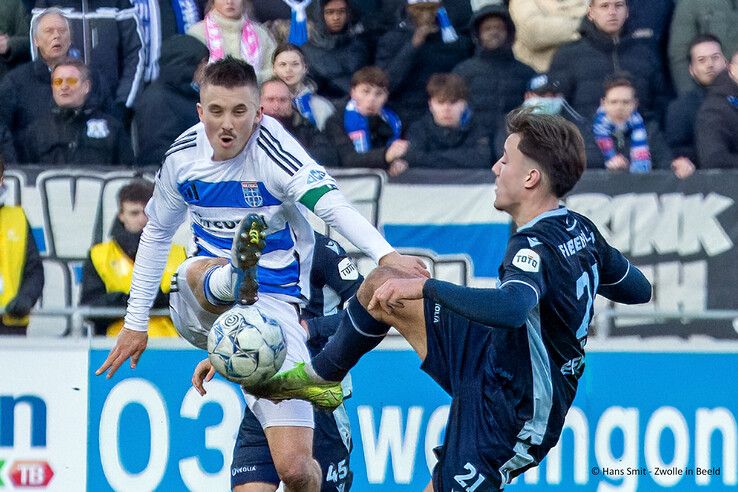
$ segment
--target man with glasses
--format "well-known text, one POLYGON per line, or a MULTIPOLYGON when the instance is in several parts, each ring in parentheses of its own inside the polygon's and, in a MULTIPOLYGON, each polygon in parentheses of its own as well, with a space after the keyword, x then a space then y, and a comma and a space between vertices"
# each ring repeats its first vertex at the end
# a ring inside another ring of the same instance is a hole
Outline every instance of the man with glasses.
POLYGON ((31 124, 24 139, 23 157, 26 162, 69 165, 112 164, 130 165, 134 159, 130 143, 121 123, 109 115, 101 111, 93 104, 88 104, 88 97, 92 88, 89 69, 82 61, 74 59, 66 59, 56 64, 51 72, 51 82, 53 98, 55 106, 50 113, 42 116, 31 124))

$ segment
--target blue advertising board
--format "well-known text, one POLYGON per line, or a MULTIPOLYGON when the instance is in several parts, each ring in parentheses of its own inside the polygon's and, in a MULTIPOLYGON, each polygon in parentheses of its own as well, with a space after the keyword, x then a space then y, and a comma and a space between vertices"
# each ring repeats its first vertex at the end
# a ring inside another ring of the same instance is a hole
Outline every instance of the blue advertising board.
MULTIPOLYGON (((587 368, 561 440, 541 466, 520 477, 507 490, 544 491, 658 491, 732 490, 736 487, 738 387, 729 380, 738 366, 737 353, 656 353, 590 352, 587 357, 587 368)), ((89 490, 227 490, 231 451, 244 403, 237 387, 217 379, 203 399, 190 387, 190 374, 203 353, 192 350, 148 349, 135 372, 125 367, 111 381, 93 377, 90 382, 88 477, 89 490)), ((419 360, 414 352, 377 350, 367 355, 353 371, 354 395, 347 404, 351 419, 354 442, 352 461, 355 491, 418 491, 427 484, 435 460, 432 449, 442 441, 450 400, 419 367, 419 360)), ((108 351, 92 350, 90 368, 101 364, 108 351)))

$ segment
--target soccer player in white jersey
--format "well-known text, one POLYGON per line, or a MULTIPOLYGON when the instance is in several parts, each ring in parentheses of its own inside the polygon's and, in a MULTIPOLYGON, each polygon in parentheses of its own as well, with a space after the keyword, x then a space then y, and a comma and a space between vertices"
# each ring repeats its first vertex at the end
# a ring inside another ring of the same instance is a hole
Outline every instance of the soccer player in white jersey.
MULTIPOLYGON (((257 252, 249 249, 248 234, 259 231, 258 214, 265 218, 268 229, 258 263, 259 296, 255 306, 282 325, 289 349, 283 370, 309 358, 305 332, 299 323, 297 309, 309 295, 309 282, 314 234, 303 212, 308 208, 380 264, 427 277, 423 262, 417 258, 398 254, 384 239, 345 199, 332 179, 276 120, 262 114, 256 78, 252 66, 229 57, 206 67, 197 108, 201 122, 183 133, 170 148, 156 180, 155 193, 145 209, 150 220, 143 232, 134 268, 131 292, 124 326, 114 347, 96 374, 107 373, 109 379, 128 358, 133 369, 146 347, 148 314, 161 279, 171 238, 189 213, 197 251, 177 271, 176 289, 171 300, 172 317, 181 335, 195 345, 205 349, 208 332, 216 318, 237 302, 249 302, 249 288, 242 288, 241 279, 252 279, 241 254, 245 251, 255 258, 257 252)), ((246 394, 247 403, 264 428, 277 471, 288 490, 318 491, 321 483, 320 468, 312 456, 313 410, 309 402, 291 399, 278 404, 246 394)), ((254 483, 236 489, 240 491, 274 491, 274 485, 254 483)))

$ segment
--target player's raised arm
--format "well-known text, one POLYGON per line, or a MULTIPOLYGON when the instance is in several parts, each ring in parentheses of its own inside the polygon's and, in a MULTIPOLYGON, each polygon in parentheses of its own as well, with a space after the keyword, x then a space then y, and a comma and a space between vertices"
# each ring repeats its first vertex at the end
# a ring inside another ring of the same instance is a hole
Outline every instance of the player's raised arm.
POLYGON ((107 372, 107 378, 111 378, 122 364, 130 358, 132 368, 135 368, 141 355, 146 348, 149 312, 156 296, 167 259, 173 236, 185 218, 186 206, 175 190, 174 181, 168 159, 163 166, 156 179, 154 193, 145 210, 148 220, 141 237, 135 261, 129 300, 123 328, 118 336, 115 347, 111 351, 103 364, 96 370, 96 376, 107 372))

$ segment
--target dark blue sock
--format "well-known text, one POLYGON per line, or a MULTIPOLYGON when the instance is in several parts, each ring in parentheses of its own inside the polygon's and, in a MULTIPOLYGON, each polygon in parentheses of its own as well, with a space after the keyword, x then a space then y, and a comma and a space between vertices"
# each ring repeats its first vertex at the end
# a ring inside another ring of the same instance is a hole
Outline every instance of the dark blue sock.
POLYGON ((322 351, 312 359, 312 366, 316 374, 327 381, 341 381, 356 364, 363 355, 377 346, 384 338, 389 330, 390 326, 374 319, 359 302, 355 296, 348 301, 346 308, 340 316, 340 321, 336 332, 328 341, 322 351))

